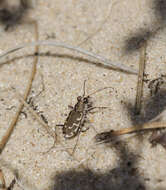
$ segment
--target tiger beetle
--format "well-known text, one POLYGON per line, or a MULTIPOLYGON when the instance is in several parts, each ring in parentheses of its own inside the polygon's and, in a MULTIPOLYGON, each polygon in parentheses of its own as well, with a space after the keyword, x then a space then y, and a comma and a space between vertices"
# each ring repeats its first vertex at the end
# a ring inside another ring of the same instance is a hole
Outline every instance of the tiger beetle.
MULTIPOLYGON (((106 87, 98 90, 86 96, 85 93, 85 87, 86 79, 84 82, 83 91, 83 95, 77 97, 77 102, 74 107, 72 106, 68 106, 72 109, 69 113, 64 124, 59 124, 55 126, 61 126, 65 138, 67 139, 71 139, 77 136, 78 135, 79 137, 80 132, 84 132, 90 128, 88 127, 84 127, 84 125, 87 120, 87 114, 90 113, 91 113, 91 111, 98 108, 99 109, 104 109, 108 107, 93 107, 92 105, 92 101, 90 101, 91 95, 95 94, 96 93, 105 89, 111 88, 112 90, 112 87, 106 87)), ((73 151, 73 153, 76 146, 75 144, 75 146, 73 151)), ((78 139, 77 140, 78 142, 78 139)))

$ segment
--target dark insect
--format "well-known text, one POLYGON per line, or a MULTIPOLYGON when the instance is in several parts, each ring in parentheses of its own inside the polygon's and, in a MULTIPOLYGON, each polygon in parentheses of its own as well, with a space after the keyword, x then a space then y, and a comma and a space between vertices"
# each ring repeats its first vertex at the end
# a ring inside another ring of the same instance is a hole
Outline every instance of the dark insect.
POLYGON ((77 102, 75 106, 70 108, 72 108, 72 109, 69 114, 64 124, 65 125, 58 125, 64 127, 62 128, 64 136, 64 137, 69 139, 72 138, 73 138, 81 131, 79 130, 83 131, 87 130, 83 128, 86 118, 87 113, 91 110, 95 108, 92 107, 92 102, 89 101, 89 97, 79 96, 77 98, 77 102))
POLYGON ((108 107, 94 107, 92 106, 92 102, 90 101, 90 97, 91 95, 108 88, 113 88, 111 87, 107 87, 100 89, 89 95, 85 96, 85 82, 87 81, 84 81, 84 85, 83 89, 84 91, 82 96, 78 96, 77 98, 77 102, 74 107, 70 106, 72 109, 69 114, 64 124, 58 125, 55 126, 61 126, 63 127, 62 130, 65 138, 68 139, 74 138, 76 136, 81 132, 88 130, 88 128, 83 126, 85 123, 87 118, 87 114, 90 113, 91 110, 98 108, 102 108, 103 109, 108 107))

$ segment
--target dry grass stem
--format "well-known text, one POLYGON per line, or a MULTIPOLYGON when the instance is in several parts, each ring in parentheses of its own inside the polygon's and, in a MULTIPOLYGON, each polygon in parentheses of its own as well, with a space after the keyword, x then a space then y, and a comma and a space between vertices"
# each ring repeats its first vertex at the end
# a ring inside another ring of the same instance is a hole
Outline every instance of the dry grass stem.
POLYGON ((141 103, 143 91, 143 83, 144 73, 145 63, 146 59, 145 61, 146 53, 146 43, 141 47, 140 52, 139 68, 138 80, 137 85, 136 99, 135 108, 135 113, 138 114, 140 113, 141 109, 141 103))
POLYGON ((89 35, 86 39, 79 43, 77 46, 81 46, 85 43, 90 40, 95 36, 97 35, 95 34, 97 34, 101 31, 103 27, 107 22, 109 20, 114 7, 121 1, 116 1, 112 3, 112 1, 110 6, 106 17, 102 22, 97 30, 89 35))
MULTIPOLYGON (((19 116, 24 104, 22 102, 19 106, 19 107, 11 123, 4 136, 3 136, 1 141, 0 142, 0 153, 1 153, 9 139, 10 135, 11 135, 18 120, 19 116)), ((38 60, 38 56, 35 56, 32 68, 32 71, 29 79, 28 84, 25 91, 23 98, 26 102, 26 100, 30 92, 32 85, 32 83, 34 79, 36 72, 36 68, 38 60)), ((38 29, 37 22, 34 22, 35 30, 35 39, 38 40, 38 29)), ((38 47, 36 44, 35 48, 35 52, 38 52, 38 47)))
POLYGON ((145 130, 151 130, 163 128, 166 128, 166 122, 154 122, 150 123, 147 123, 140 126, 140 125, 132 127, 126 128, 119 130, 111 132, 111 135, 116 136, 127 134, 131 133, 138 132, 145 130))
POLYGON ((53 41, 55 40, 47 40, 43 41, 37 41, 16 46, 15 48, 12 48, 6 51, 0 55, 0 59, 1 58, 5 56, 11 54, 9 53, 15 52, 21 49, 33 46, 43 45, 44 46, 54 46, 71 50, 75 51, 93 58, 101 63, 102 63, 103 66, 111 68, 118 70, 120 70, 129 73, 138 75, 137 74, 138 72, 134 69, 120 63, 114 63, 108 59, 94 53, 88 51, 81 48, 72 46, 64 43, 53 41))
POLYGON ((3 173, 1 169, 0 172, 0 190, 7 190, 6 185, 5 179, 3 173))

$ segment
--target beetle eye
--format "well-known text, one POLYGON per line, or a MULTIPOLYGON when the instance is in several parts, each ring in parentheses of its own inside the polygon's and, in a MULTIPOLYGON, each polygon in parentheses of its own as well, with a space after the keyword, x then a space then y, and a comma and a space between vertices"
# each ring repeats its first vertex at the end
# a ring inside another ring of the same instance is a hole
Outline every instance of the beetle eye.
POLYGON ((88 98, 86 98, 88 97, 84 98, 84 103, 88 103, 88 98))
POLYGON ((77 99, 79 101, 83 98, 80 96, 78 96, 77 99))

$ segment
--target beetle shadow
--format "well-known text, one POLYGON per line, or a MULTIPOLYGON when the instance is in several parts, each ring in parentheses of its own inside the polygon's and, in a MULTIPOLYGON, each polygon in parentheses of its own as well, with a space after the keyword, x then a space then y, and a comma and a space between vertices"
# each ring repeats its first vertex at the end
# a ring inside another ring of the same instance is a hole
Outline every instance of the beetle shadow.
POLYGON ((119 160, 116 168, 111 169, 104 173, 99 172, 95 172, 89 169, 84 169, 79 171, 73 170, 66 171, 55 175, 53 179, 53 185, 51 189, 52 190, 86 190, 93 190, 91 189, 100 190, 123 190, 134 190, 132 189, 141 190, 145 190, 144 180, 143 176, 142 178, 139 173, 137 167, 138 161, 139 156, 134 153, 130 151, 126 144, 117 137, 116 141, 114 142, 109 142, 106 146, 105 148, 112 148, 115 150, 116 154, 119 158, 119 160))
POLYGON ((5 1, 7 0, 1 0, 0 3, 0 23, 5 27, 5 31, 9 31, 9 28, 16 26, 21 23, 23 23, 23 19, 25 16, 27 12, 30 7, 29 2, 28 0, 20 0, 20 4, 18 6, 16 1, 15 5, 16 3, 15 7, 13 4, 12 6, 5 1))
POLYGON ((162 23, 163 27, 166 23, 166 0, 153 0, 154 8, 153 8, 155 16, 157 17, 160 23, 160 26, 162 23))
POLYGON ((128 102, 123 105, 126 110, 127 108, 127 110, 129 114, 130 119, 133 125, 140 125, 148 122, 155 119, 156 118, 158 120, 162 119, 157 117, 166 109, 166 89, 163 89, 159 91, 159 92, 152 96, 149 96, 143 100, 143 104, 141 113, 138 115, 133 112, 135 112, 135 108, 132 104, 128 102))
POLYGON ((152 22, 151 26, 143 27, 141 27, 138 31, 134 32, 134 34, 130 36, 125 40, 124 48, 124 53, 128 54, 138 50, 139 49, 149 40, 154 37, 157 33, 165 28, 166 24, 166 0, 153 0, 153 5, 152 10, 157 20, 157 21, 152 22), (149 29, 150 28, 152 29, 149 29))
POLYGON ((142 29, 136 32, 131 36, 127 39, 125 40, 124 49, 124 53, 127 54, 131 53, 140 49, 149 39, 153 37, 156 32, 152 32, 148 30, 150 29, 143 28, 145 29, 142 29))

